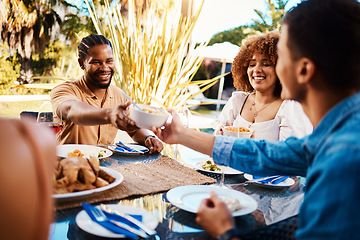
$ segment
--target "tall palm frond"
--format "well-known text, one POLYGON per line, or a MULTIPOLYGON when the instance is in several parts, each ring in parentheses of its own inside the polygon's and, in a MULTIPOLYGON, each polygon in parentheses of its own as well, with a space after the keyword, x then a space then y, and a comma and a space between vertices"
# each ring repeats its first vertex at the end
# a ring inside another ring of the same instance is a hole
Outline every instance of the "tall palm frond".
MULTIPOLYGON (((91 17, 99 34, 107 35, 112 40, 114 51, 114 57, 118 64, 117 69, 117 73, 114 77, 116 84, 135 100, 140 103, 160 105, 173 108, 184 106, 187 99, 191 98, 191 94, 186 87, 192 84, 191 80, 201 64, 203 58, 199 57, 198 53, 202 47, 206 46, 206 43, 201 44, 196 49, 194 44, 190 46, 190 39, 193 28, 200 13, 201 7, 192 18, 184 18, 179 14, 178 18, 168 9, 164 9, 162 16, 159 12, 156 2, 148 1, 148 5, 146 9, 137 9, 134 1, 128 0, 128 13, 126 17, 122 16, 121 6, 117 5, 111 7, 106 0, 103 12, 106 12, 106 21, 100 21, 101 17, 98 13, 91 0, 86 0, 91 17)), ((210 79, 200 84, 208 84, 215 83, 218 79, 210 79)))

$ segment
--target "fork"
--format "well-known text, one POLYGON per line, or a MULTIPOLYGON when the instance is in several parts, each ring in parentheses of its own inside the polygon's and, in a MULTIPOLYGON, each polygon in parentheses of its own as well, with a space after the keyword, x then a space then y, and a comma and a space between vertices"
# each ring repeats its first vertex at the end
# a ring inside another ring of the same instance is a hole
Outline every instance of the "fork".
POLYGON ((280 176, 280 177, 273 179, 268 183, 270 184, 277 185, 282 182, 286 180, 286 179, 290 177, 288 176, 280 176))
POLYGON ((275 179, 279 179, 278 178, 283 176, 280 176, 276 175, 278 176, 274 176, 266 177, 258 178, 246 181, 246 183, 260 183, 269 182, 275 179))
POLYGON ((143 238, 147 238, 148 236, 146 233, 141 230, 138 230, 134 229, 127 225, 120 222, 115 221, 110 219, 106 216, 102 210, 97 207, 93 207, 95 208, 91 208, 90 210, 95 218, 98 222, 110 222, 116 225, 133 233, 143 238))
POLYGON ((134 224, 139 227, 147 233, 147 234, 152 235, 156 234, 156 231, 147 227, 143 223, 138 220, 127 214, 113 209, 109 207, 104 204, 101 204, 100 206, 102 210, 109 213, 113 213, 118 215, 126 219, 134 224))

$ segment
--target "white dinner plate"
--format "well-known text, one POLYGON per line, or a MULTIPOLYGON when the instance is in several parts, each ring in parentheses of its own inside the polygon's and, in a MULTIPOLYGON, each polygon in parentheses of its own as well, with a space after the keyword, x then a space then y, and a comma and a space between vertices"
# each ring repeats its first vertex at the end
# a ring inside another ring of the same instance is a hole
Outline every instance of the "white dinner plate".
POLYGON ((117 150, 115 145, 109 145, 108 148, 113 151, 120 154, 129 155, 137 155, 146 153, 150 150, 146 147, 141 145, 133 144, 123 144, 126 146, 132 149, 137 150, 142 152, 135 152, 125 151, 121 151, 117 150))
MULTIPOLYGON (((121 234, 114 233, 98 224, 96 222, 92 221, 88 214, 82 209, 77 215, 75 220, 78 226, 83 230, 91 234, 102 237, 115 238, 124 238, 125 236, 121 234)), ((143 224, 151 229, 155 229, 157 227, 158 223, 157 219, 151 214, 147 211, 143 209, 133 207, 124 205, 112 204, 107 204, 107 206, 113 209, 129 214, 142 215, 142 220, 143 224)))
POLYGON ((209 192, 213 191, 221 198, 234 198, 239 200, 242 207, 241 209, 233 212, 232 213, 233 216, 240 216, 248 214, 256 210, 258 205, 256 201, 251 197, 239 191, 234 190, 227 188, 217 186, 207 185, 190 185, 186 186, 182 186, 174 188, 168 191, 166 195, 168 201, 177 207, 184 210, 189 212, 196 213, 200 204, 202 200, 209 197, 209 192))
POLYGON ((112 169, 100 166, 101 169, 105 171, 109 174, 113 176, 115 179, 115 181, 106 186, 89 190, 86 190, 77 192, 60 194, 54 194, 52 195, 54 199, 61 200, 65 200, 69 199, 74 200, 74 199, 83 197, 89 195, 99 192, 101 192, 112 188, 118 185, 122 182, 124 178, 123 178, 122 174, 112 169))
MULTIPOLYGON (((274 184, 266 183, 252 182, 252 184, 257 184, 257 185, 269 187, 274 188, 284 187, 288 187, 292 186, 295 182, 292 178, 287 178, 287 179, 275 185, 274 184)), ((244 173, 244 177, 248 180, 254 180, 253 175, 244 173)))
POLYGON ((91 145, 77 144, 65 144, 63 145, 58 145, 57 148, 57 156, 63 157, 67 157, 67 153, 72 152, 77 149, 79 150, 85 155, 88 153, 98 151, 104 151, 105 153, 103 157, 99 157, 99 159, 105 158, 110 156, 114 153, 108 149, 96 146, 91 145))
POLYGON ((222 171, 223 171, 225 175, 237 175, 242 174, 244 173, 240 171, 230 167, 221 165, 217 165, 218 167, 222 169, 223 170, 221 171, 216 171, 206 170, 202 168, 202 163, 200 162, 196 164, 195 169, 201 171, 209 173, 222 174, 222 171))

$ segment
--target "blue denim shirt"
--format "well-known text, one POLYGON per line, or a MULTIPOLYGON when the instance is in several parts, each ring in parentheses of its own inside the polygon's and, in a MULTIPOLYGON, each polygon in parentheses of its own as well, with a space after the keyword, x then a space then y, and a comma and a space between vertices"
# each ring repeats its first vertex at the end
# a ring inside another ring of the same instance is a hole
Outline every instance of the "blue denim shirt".
POLYGON ((216 136, 213 152, 213 158, 216 163, 230 166, 239 170, 256 175, 272 175, 276 174, 306 176, 307 180, 304 201, 299 212, 299 228, 296 234, 297 239, 360 239, 360 92, 342 101, 327 113, 313 133, 301 139, 291 137, 284 141, 277 142, 257 141, 250 139, 238 139, 221 136, 216 136))

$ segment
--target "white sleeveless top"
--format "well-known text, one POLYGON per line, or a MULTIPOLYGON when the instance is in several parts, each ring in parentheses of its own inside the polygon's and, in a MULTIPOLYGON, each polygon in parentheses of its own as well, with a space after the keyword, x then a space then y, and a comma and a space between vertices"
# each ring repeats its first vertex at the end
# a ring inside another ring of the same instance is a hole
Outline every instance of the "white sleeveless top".
POLYGON ((240 91, 235 91, 227 102, 219 116, 219 124, 216 129, 217 130, 222 126, 224 126, 227 121, 235 127, 240 127, 251 128, 254 132, 254 140, 260 140, 265 139, 271 141, 285 140, 287 137, 294 136, 300 138, 311 133, 313 129, 313 127, 309 119, 304 113, 301 105, 296 101, 288 100, 284 100, 281 105, 274 119, 263 122, 252 123, 247 121, 240 116, 240 112, 246 99, 251 93, 248 93, 240 91))

